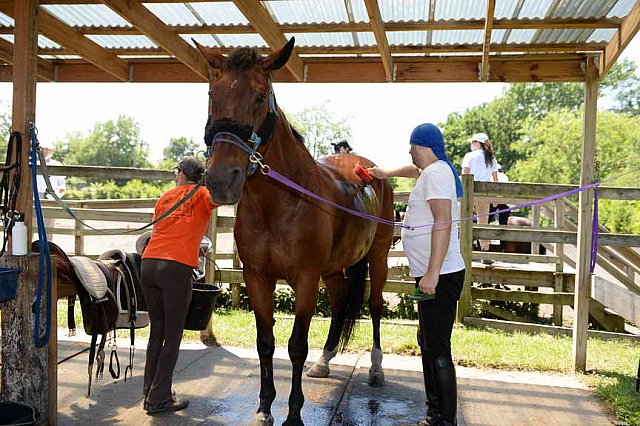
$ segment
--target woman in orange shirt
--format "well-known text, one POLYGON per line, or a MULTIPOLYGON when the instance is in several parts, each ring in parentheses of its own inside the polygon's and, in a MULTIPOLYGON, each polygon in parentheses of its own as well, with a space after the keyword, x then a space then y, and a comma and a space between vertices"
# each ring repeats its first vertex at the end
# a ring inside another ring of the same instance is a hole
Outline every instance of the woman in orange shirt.
MULTIPOLYGON (((144 407, 148 415, 157 415, 182 410, 188 406, 188 401, 178 399, 172 392, 172 376, 179 353, 185 319, 191 299, 193 269, 197 268, 200 243, 206 231, 212 211, 216 206, 211 202, 209 193, 203 185, 195 194, 167 217, 154 225, 152 236, 142 255, 141 273, 143 289, 150 317, 151 329, 147 349, 143 391, 145 396, 144 407)), ((161 196, 155 207, 154 220, 178 203, 203 179, 204 165, 195 158, 189 157, 182 160, 175 169, 177 186, 161 196)))

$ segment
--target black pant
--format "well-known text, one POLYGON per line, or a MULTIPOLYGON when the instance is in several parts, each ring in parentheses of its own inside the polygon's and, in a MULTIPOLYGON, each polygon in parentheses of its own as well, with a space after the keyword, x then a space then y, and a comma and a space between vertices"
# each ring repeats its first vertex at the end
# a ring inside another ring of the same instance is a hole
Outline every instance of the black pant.
MULTIPOLYGON (((447 274, 440 275, 434 299, 418 302, 419 320, 418 338, 423 357, 427 357, 431 360, 443 355, 451 358, 451 335, 456 313, 457 301, 460 296, 464 281, 465 269, 447 274)), ((416 277, 416 287, 422 277, 416 277)))
MULTIPOLYGON (((505 204, 497 204, 494 208, 493 204, 490 204, 489 213, 490 213, 488 221, 490 223, 496 220, 494 212, 506 209, 510 207, 505 204)), ((503 212, 498 214, 498 223, 501 225, 507 225, 509 216, 511 212, 507 211, 508 212, 503 212)))
POLYGON ((146 396, 147 402, 154 405, 168 402, 172 397, 172 376, 179 353, 179 349, 184 327, 185 319, 191 299, 192 289, 192 267, 175 261, 156 259, 143 259, 141 266, 142 284, 150 318, 150 334, 147 348, 143 391, 146 396))

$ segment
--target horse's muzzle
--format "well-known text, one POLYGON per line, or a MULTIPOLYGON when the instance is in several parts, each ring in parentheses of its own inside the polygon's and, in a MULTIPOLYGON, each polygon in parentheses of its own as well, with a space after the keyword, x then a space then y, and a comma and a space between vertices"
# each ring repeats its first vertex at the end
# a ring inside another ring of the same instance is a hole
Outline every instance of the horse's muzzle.
POLYGON ((239 167, 214 167, 209 169, 205 176, 205 185, 209 192, 211 199, 215 204, 222 205, 228 205, 237 203, 243 188, 245 177, 243 170, 239 167))

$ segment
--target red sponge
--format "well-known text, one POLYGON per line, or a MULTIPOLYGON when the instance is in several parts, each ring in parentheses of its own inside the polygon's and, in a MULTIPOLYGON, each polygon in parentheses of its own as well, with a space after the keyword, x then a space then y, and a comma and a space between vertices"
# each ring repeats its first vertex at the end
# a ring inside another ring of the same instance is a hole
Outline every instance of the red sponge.
POLYGON ((354 166, 354 172, 365 182, 363 183, 369 184, 373 179, 373 177, 367 169, 363 167, 358 163, 354 166))

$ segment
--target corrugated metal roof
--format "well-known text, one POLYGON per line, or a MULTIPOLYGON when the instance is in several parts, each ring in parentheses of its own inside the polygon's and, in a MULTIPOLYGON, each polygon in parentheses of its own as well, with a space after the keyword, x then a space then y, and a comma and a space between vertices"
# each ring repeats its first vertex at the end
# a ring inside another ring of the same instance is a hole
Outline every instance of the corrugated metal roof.
POLYGON ((523 4, 522 10, 520 12, 518 16, 519 19, 524 19, 543 18, 547 13, 550 7, 554 0, 526 0, 523 4))
POLYGON ((90 35, 86 36, 101 46, 107 48, 155 48, 159 46, 144 35, 90 35))
POLYGON ((297 46, 354 46, 353 38, 351 33, 343 32, 326 32, 322 33, 290 33, 284 34, 288 40, 291 36, 295 36, 297 46))
POLYGON ((217 34, 216 36, 221 42, 225 47, 268 47, 267 43, 264 40, 260 35, 256 34, 217 34))
POLYGON ((428 31, 397 31, 387 33, 388 43, 393 46, 421 45, 425 45, 426 43, 428 31))
POLYGON ((587 42, 609 42, 617 31, 616 29, 596 29, 590 36, 587 40, 587 42))
POLYGON ((356 22, 369 22, 368 14, 363 0, 346 0, 351 2, 351 4, 354 20, 356 22))
POLYGON ((131 27, 131 24, 125 20, 105 5, 101 4, 76 4, 72 5, 43 5, 42 7, 61 20, 71 26, 100 26, 123 27, 131 27))
POLYGON ((191 45, 193 45, 192 39, 194 39, 200 44, 207 46, 214 47, 218 47, 220 46, 213 36, 205 34, 179 34, 185 41, 191 45))
POLYGON ((623 17, 629 14, 636 0, 619 0, 616 4, 607 15, 607 17, 623 17))
POLYGON ((169 3, 165 4, 155 3, 145 3, 144 5, 160 19, 166 24, 171 25, 197 25, 201 23, 194 14, 189 10, 185 4, 177 3, 169 3))
MULTIPOLYGON (((38 35, 38 47, 44 49, 58 49, 63 47, 53 41, 42 35, 38 35)), ((0 36, 0 37, 14 44, 14 34, 4 34, 0 36)))
POLYGON ((279 0, 275 1, 262 1, 272 13, 276 21, 281 24, 321 23, 329 23, 348 22, 349 20, 344 0, 324 0, 320 2, 316 0, 279 0))
POLYGON ((463 19, 480 19, 485 18, 487 6, 487 0, 441 0, 436 2, 435 13, 435 19, 438 20, 463 19))
POLYGON ((10 27, 14 26, 14 20, 6 15, 2 13, 0 13, 0 26, 10 27))
POLYGON ((438 30, 433 32, 432 37, 432 43, 438 45, 472 44, 483 43, 484 30, 450 30, 448 31, 438 30))
POLYGON ((356 33, 359 43, 360 46, 375 46, 376 42, 374 34, 371 32, 358 32, 356 33))
POLYGON ((250 24, 248 20, 232 2, 206 2, 204 3, 189 3, 189 6, 209 25, 220 25, 224 24, 241 25, 245 25, 250 24))
POLYGON ((385 22, 401 22, 427 20, 429 13, 429 0, 408 0, 404 1, 400 0, 389 0, 385 1, 379 2, 381 16, 385 22))
POLYGON ((510 19, 514 17, 515 10, 519 0, 497 0, 495 6, 494 17, 498 19, 510 19))

